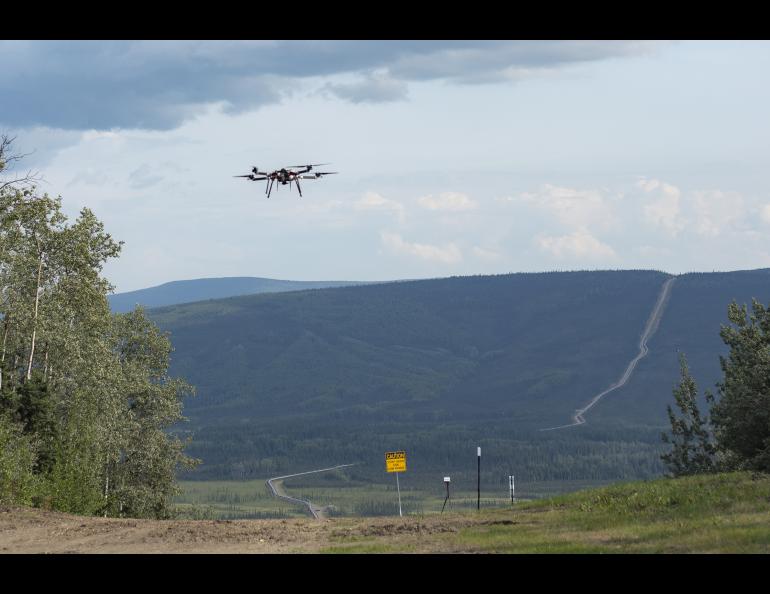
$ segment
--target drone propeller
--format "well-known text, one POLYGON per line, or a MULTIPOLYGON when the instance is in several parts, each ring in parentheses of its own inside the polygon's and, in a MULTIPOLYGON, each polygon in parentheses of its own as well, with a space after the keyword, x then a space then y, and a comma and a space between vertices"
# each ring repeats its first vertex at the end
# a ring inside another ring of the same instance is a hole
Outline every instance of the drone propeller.
POLYGON ((266 177, 259 177, 253 174, 250 174, 246 175, 237 175, 232 177, 238 177, 247 178, 253 181, 255 181, 267 179, 266 177))
POLYGON ((288 166, 286 167, 297 168, 306 168, 309 170, 315 167, 320 166, 327 165, 330 163, 323 163, 319 164, 313 164, 293 165, 288 166))
POLYGON ((316 172, 318 173, 313 173, 305 175, 303 175, 297 176, 302 178, 303 179, 319 179, 321 176, 326 175, 335 174, 339 172, 316 172))

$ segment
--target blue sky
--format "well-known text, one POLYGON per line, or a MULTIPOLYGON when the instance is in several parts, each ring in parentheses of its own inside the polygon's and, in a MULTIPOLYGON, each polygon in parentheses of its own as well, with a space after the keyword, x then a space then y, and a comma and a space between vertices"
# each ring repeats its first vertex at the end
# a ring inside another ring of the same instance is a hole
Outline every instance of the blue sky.
POLYGON ((70 216, 87 205, 125 245, 122 257, 105 268, 119 292, 179 279, 237 275, 306 280, 371 280, 567 269, 652 268, 674 272, 770 268, 770 116, 770 43, 761 41, 601 42, 520 41, 500 42, 0 42, 0 51, 11 65, 0 74, 0 130, 16 135, 18 148, 34 152, 25 163, 43 172, 42 190, 60 195, 70 216), (281 186, 267 201, 263 185, 230 176, 295 163, 328 161, 341 174, 303 184, 303 198, 281 186))

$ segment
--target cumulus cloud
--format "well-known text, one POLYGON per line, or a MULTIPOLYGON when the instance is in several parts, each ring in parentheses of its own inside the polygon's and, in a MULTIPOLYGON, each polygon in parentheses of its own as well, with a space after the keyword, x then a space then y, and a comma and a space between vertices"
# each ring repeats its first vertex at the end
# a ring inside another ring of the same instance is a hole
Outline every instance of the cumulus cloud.
POLYGON ((492 261, 500 260, 501 256, 499 252, 489 249, 478 246, 474 246, 472 250, 473 254, 478 258, 483 260, 492 261))
POLYGON ((444 192, 436 196, 430 195, 419 197, 417 201, 420 206, 428 210, 445 211, 459 211, 470 210, 476 208, 477 204, 466 195, 461 193, 453 192, 444 192))
POLYGON ((586 62, 646 53, 656 46, 656 42, 534 41, 138 41, 0 41, 0 53, 4 58, 0 89, 3 105, 0 124, 13 128, 45 126, 69 130, 132 128, 168 130, 202 112, 206 105, 219 104, 229 111, 238 112, 277 102, 299 89, 301 81, 321 77, 347 76, 358 77, 357 83, 327 81, 326 89, 338 97, 353 102, 378 102, 405 99, 409 81, 445 80, 456 83, 500 82, 586 62))
POLYGON ((585 229, 580 229, 570 234, 561 236, 551 236, 541 235, 536 237, 535 241, 539 248, 559 259, 586 260, 599 260, 616 259, 616 254, 612 247, 600 241, 585 229))
POLYGON ((444 264, 452 264, 462 261, 462 255, 459 249, 454 243, 450 243, 443 246, 437 246, 428 244, 414 243, 406 241, 398 234, 386 232, 381 232, 380 236, 383 244, 392 251, 396 253, 414 256, 424 260, 438 262, 444 264))
POLYGON ((644 205, 643 210, 645 219, 653 225, 663 229, 672 236, 676 236, 685 226, 685 222, 681 214, 681 191, 676 186, 654 179, 641 179, 636 184, 638 188, 655 197, 644 205))
POLYGON ((377 193, 372 191, 364 193, 366 194, 353 204, 354 210, 361 211, 381 211, 393 213, 401 223, 405 220, 405 209, 404 205, 394 200, 388 199, 377 193))
POLYGON ((617 220, 612 203, 600 192, 596 190, 582 190, 545 184, 540 191, 532 193, 521 193, 517 200, 533 205, 550 213, 562 224, 571 228, 584 228, 593 227, 608 228, 616 224, 617 220))
POLYGON ((745 211, 743 198, 737 192, 725 192, 718 190, 693 192, 692 202, 695 215, 695 229, 697 233, 710 237, 714 237, 719 235, 729 228, 731 228, 744 217, 745 211))

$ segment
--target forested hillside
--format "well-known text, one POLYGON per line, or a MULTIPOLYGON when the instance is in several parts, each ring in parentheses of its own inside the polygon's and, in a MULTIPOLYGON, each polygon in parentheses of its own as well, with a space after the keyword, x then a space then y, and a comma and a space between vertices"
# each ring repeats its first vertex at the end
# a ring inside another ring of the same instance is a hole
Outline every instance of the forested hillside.
POLYGON ((200 394, 187 410, 197 424, 304 417, 384 421, 448 421, 505 417, 533 427, 560 421, 594 391, 601 390, 636 352, 636 342, 666 275, 658 272, 576 272, 452 278, 272 295, 259 295, 158 309, 151 314, 161 327, 171 331, 175 345, 174 370, 195 382, 200 394))
POLYGON ((539 433, 538 429, 567 421, 574 409, 614 380, 637 351, 638 338, 667 274, 649 271, 521 274, 454 278, 243 297, 157 309, 150 314, 161 327, 172 332, 175 349, 171 370, 196 384, 199 396, 185 408, 196 434, 191 453, 204 459, 196 477, 248 477, 330 461, 368 460, 377 474, 383 449, 406 448, 419 453, 410 469, 428 471, 432 464, 452 465, 480 439, 497 445, 486 450, 497 466, 515 462, 540 479, 633 477, 658 473, 659 428, 641 427, 633 433, 612 434, 612 427, 596 427, 565 435, 539 433))
POLYGON ((720 327, 727 324, 727 306, 733 300, 750 306, 752 297, 765 304, 770 301, 770 269, 721 273, 692 273, 679 276, 676 280, 661 325, 650 343, 650 354, 639 363, 632 380, 591 412, 594 423, 622 424, 629 423, 667 424, 665 406, 672 403, 671 390, 678 378, 678 353, 685 353, 692 373, 701 391, 708 389, 714 390, 715 383, 722 377, 718 357, 727 353, 727 349, 719 335, 720 327))

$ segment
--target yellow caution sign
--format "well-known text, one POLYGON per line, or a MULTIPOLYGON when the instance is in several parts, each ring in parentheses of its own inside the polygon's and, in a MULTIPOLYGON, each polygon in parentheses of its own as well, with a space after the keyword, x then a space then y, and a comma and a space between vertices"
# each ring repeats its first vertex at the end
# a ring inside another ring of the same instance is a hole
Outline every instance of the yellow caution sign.
POLYGON ((406 472, 406 451, 398 451, 396 452, 386 452, 385 457, 387 472, 406 472))

